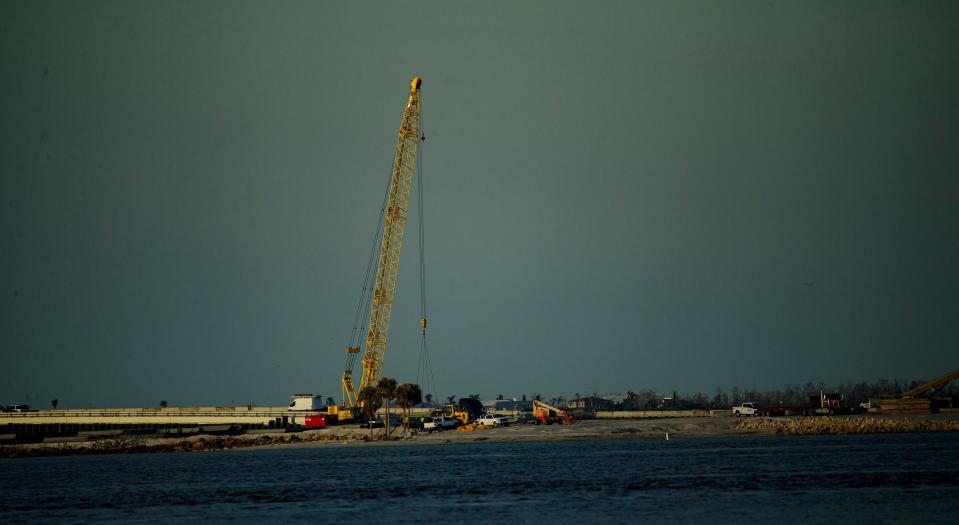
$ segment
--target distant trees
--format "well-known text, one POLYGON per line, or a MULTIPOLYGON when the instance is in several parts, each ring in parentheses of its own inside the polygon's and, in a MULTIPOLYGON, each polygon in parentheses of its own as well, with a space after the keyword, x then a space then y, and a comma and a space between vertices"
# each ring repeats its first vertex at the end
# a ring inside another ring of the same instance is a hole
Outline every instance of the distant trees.
POLYGON ((58 405, 58 399, 54 399, 50 401, 52 402, 51 403, 53 410, 56 410, 58 405))
POLYGON ((412 408, 416 405, 422 402, 421 388, 416 384, 405 383, 400 385, 396 389, 396 405, 405 411, 404 426, 405 432, 409 433, 409 422, 412 408))
POLYGON ((623 410, 638 410, 640 406, 638 395, 632 391, 628 391, 625 397, 621 403, 619 408, 623 410))
POLYGON ((357 401, 362 405, 362 410, 370 427, 370 439, 372 442, 373 436, 373 425, 372 423, 375 418, 377 411, 380 407, 381 398, 379 388, 369 385, 360 390, 357 401))
POLYGON ((721 388, 717 387, 714 395, 712 399, 712 404, 711 408, 714 408, 731 406, 727 395, 721 388))
POLYGON ((433 396, 431 393, 427 393, 429 394, 426 394, 425 399, 427 404, 432 405, 433 403, 433 396))
MULTIPOLYGON (((785 385, 780 388, 761 390, 755 386, 743 387, 736 385, 726 389, 717 386, 711 393, 702 392, 684 393, 673 391, 660 393, 653 389, 631 390, 618 402, 612 405, 614 410, 652 410, 656 409, 709 410, 727 409, 742 402, 753 401, 765 406, 783 405, 807 405, 812 397, 818 396, 822 392, 836 392, 842 395, 847 406, 856 407, 863 402, 880 397, 885 394, 899 394, 923 384, 932 378, 922 380, 880 379, 874 382, 864 382, 830 385, 820 382, 809 382, 785 385)), ((942 388, 936 395, 959 399, 959 379, 942 388)), ((567 400, 561 392, 559 396, 548 398, 550 404, 561 406, 567 400)), ((531 396, 522 395, 523 402, 529 399, 543 401, 545 396, 534 392, 531 396)), ((575 398, 580 398, 585 393, 576 391, 575 398)), ((455 399, 450 395, 450 403, 455 399)))
POLYGON ((731 391, 730 400, 732 405, 738 405, 745 401, 742 396, 739 386, 734 386, 731 391))
POLYGON ((637 395, 637 400, 642 409, 647 409, 654 408, 658 403, 659 395, 653 390, 649 389, 645 389, 640 391, 637 395))
POLYGON ((386 416, 384 421, 386 438, 389 439, 390 435, 390 403, 396 396, 397 383, 395 379, 386 377, 382 377, 376 386, 385 408, 386 416))
MULTIPOLYGON (((832 385, 809 382, 801 384, 787 384, 778 389, 760 390, 754 387, 746 388, 734 386, 727 391, 717 386, 712 395, 708 396, 704 393, 684 394, 675 396, 675 407, 679 409, 727 409, 732 406, 748 401, 753 401, 765 406, 782 405, 806 405, 811 397, 816 397, 822 392, 837 392, 842 394, 848 406, 853 407, 864 401, 880 397, 884 394, 897 394, 925 383, 925 381, 913 381, 880 379, 872 383, 861 382, 832 385)), ((660 398, 654 390, 643 390, 638 392, 629 391, 623 401, 616 406, 617 410, 639 410, 656 408, 660 398)), ((959 397, 959 381, 955 381, 937 394, 948 397, 959 397)))
POLYGON ((708 400, 706 394, 702 393, 697 393, 688 398, 683 398, 683 403, 688 403, 696 407, 706 407, 708 404, 708 400))
POLYGON ((165 408, 169 405, 168 404, 166 400, 161 400, 160 402, 160 406, 161 408, 165 408))

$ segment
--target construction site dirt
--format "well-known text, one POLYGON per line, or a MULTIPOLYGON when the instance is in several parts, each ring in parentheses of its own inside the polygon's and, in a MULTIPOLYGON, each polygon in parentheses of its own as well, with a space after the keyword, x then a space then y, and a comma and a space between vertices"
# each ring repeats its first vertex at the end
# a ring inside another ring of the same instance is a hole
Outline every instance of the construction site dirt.
POLYGON ((446 444, 505 443, 544 441, 646 439, 659 440, 710 437, 907 432, 959 432, 959 414, 915 416, 856 416, 769 418, 740 418, 719 416, 680 418, 652 418, 629 420, 583 420, 567 425, 536 425, 521 423, 503 427, 477 429, 468 432, 453 430, 428 433, 414 430, 392 429, 389 441, 382 428, 376 428, 370 438, 370 431, 352 424, 298 432, 220 436, 200 435, 181 438, 119 437, 81 442, 51 442, 0 446, 0 457, 31 457, 35 456, 209 451, 235 449, 258 449, 284 447, 397 446, 446 444))

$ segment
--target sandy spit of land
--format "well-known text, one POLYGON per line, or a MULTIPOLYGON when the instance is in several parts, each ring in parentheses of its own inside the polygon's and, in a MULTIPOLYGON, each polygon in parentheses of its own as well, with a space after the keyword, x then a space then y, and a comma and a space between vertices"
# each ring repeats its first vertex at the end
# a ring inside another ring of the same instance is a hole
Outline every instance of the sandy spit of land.
POLYGON ((121 437, 86 442, 21 444, 0 447, 0 458, 69 455, 161 452, 197 452, 230 449, 257 449, 283 447, 315 447, 376 446, 445 444, 618 439, 668 439, 676 439, 717 436, 832 434, 893 432, 959 432, 959 416, 902 416, 868 417, 856 416, 821 418, 751 418, 717 417, 659 418, 627 420, 583 420, 571 425, 536 425, 517 423, 509 426, 489 429, 482 428, 469 432, 454 431, 432 432, 405 432, 401 429, 393 429, 392 440, 386 441, 384 429, 374 429, 372 441, 368 429, 361 429, 354 425, 344 425, 293 433, 267 434, 248 434, 233 436, 201 436, 141 439, 121 437))

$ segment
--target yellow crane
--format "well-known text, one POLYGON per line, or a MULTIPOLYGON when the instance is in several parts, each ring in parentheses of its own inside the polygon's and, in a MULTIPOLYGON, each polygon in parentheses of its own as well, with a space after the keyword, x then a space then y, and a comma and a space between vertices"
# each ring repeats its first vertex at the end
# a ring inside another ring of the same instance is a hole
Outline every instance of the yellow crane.
MULTIPOLYGON (((366 336, 362 359, 362 371, 359 390, 378 382, 382 370, 387 344, 392 307, 405 226, 408 216, 412 180, 418 146, 421 139, 420 124, 420 88, 423 81, 419 76, 411 80, 409 95, 395 145, 389 188, 386 199, 375 276, 375 284, 372 288, 366 336)), ((353 370, 356 358, 360 351, 359 345, 350 344, 347 348, 347 365, 342 377, 342 407, 330 407, 342 420, 349 419, 359 405, 353 377, 353 370)), ((426 320, 422 318, 421 323, 424 331, 426 320)))
POLYGON ((935 397, 937 392, 954 380, 959 379, 959 370, 957 370, 912 389, 897 395, 883 395, 880 400, 880 410, 884 413, 900 414, 917 413, 937 413, 942 408, 950 408, 955 407, 956 400, 949 397, 935 397))
POLYGON ((906 392, 902 393, 900 397, 905 399, 917 397, 927 393, 933 394, 937 391, 945 386, 952 381, 959 378, 959 370, 950 373, 931 381, 906 392))

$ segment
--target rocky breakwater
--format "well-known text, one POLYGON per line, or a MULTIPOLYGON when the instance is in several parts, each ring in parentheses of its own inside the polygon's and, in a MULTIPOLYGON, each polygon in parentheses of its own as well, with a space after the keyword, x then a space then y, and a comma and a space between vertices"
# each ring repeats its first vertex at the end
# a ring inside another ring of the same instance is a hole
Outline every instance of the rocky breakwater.
POLYGON ((778 435, 860 434, 875 433, 951 432, 959 432, 959 419, 901 418, 863 417, 799 417, 797 418, 751 418, 737 421, 736 426, 738 430, 752 432, 763 431, 778 435))
POLYGON ((298 434, 244 435, 234 436, 198 436, 185 439, 152 439, 118 438, 76 443, 48 443, 0 446, 0 458, 77 455, 184 452, 198 452, 256 447, 288 445, 302 443, 332 441, 349 443, 367 441, 368 437, 361 434, 337 434, 318 432, 306 432, 298 434))

